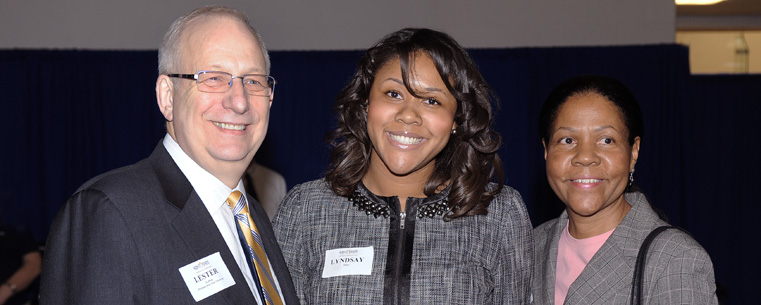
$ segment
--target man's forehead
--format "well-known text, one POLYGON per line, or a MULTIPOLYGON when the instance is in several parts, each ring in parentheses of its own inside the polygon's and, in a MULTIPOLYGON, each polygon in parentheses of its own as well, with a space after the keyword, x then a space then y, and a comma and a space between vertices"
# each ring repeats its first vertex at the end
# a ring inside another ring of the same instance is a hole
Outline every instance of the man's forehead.
POLYGON ((264 73, 265 65, 263 52, 260 47, 256 37, 244 22, 231 17, 221 16, 200 17, 188 25, 183 33, 180 45, 181 64, 188 68, 221 69, 225 68, 225 55, 232 53, 236 59, 245 56, 251 56, 252 60, 262 61, 250 69, 258 70, 246 73, 264 73), (204 67, 187 67, 188 65, 193 66, 200 64, 204 67), (209 61, 209 58, 216 58, 216 61, 209 61))

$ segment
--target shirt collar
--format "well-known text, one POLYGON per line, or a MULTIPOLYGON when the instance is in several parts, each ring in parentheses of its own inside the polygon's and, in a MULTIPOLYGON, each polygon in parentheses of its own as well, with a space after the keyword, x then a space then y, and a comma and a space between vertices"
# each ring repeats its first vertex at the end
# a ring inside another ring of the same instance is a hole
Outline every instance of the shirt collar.
POLYGON ((174 139, 167 133, 164 138, 163 144, 174 161, 191 184, 198 195, 206 207, 210 214, 216 213, 222 205, 226 205, 226 200, 233 190, 238 190, 245 195, 245 190, 243 186, 242 180, 240 180, 235 188, 231 189, 220 180, 204 169, 188 156, 174 139))

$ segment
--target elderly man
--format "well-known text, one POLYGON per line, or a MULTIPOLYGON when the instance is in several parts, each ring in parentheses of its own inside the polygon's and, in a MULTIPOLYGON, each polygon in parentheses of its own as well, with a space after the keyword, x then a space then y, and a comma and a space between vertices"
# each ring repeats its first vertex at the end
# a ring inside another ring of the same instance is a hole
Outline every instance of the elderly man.
POLYGON ((59 213, 52 226, 44 259, 40 299, 43 304, 269 304, 298 304, 291 279, 266 214, 259 204, 245 193, 241 177, 266 135, 275 82, 269 75, 269 58, 259 35, 241 12, 223 7, 202 7, 175 21, 167 32, 159 52, 159 76, 156 83, 157 105, 167 121, 167 135, 148 158, 130 166, 109 172, 92 179, 79 188, 59 213))

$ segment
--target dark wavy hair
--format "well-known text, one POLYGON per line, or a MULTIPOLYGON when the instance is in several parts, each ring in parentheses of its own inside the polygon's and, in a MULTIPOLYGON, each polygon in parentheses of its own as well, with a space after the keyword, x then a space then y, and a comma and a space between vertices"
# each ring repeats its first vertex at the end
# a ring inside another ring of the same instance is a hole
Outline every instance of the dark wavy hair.
POLYGON ((503 165, 497 152, 502 142, 501 135, 492 128, 493 107, 496 103, 496 96, 483 78, 475 64, 465 50, 449 35, 434 30, 417 28, 406 28, 387 35, 364 53, 351 80, 338 96, 334 108, 338 122, 338 127, 327 135, 326 139, 332 147, 331 162, 325 178, 331 189, 338 195, 347 197, 352 194, 368 170, 372 146, 367 130, 367 101, 377 71, 390 60, 400 59, 403 82, 408 91, 415 94, 409 83, 410 66, 416 56, 427 55, 432 59, 441 78, 457 101, 457 108, 454 119, 457 125, 456 130, 443 150, 436 156, 434 169, 424 188, 425 196, 432 196, 442 186, 451 181, 451 188, 448 199, 450 210, 444 220, 450 220, 461 216, 485 214, 493 197, 501 191, 504 180, 503 165), (496 178, 498 188, 488 189, 487 185, 496 178))

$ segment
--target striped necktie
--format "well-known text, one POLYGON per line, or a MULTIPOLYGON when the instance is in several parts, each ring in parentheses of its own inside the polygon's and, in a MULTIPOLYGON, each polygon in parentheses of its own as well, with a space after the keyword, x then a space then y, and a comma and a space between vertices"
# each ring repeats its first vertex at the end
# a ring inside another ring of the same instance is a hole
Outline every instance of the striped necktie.
POLYGON ((226 201, 231 208, 241 230, 245 238, 247 245, 244 245, 252 258, 264 297, 267 305, 282 305, 283 303, 278 293, 272 274, 266 254, 264 250, 262 240, 257 228, 250 215, 245 198, 240 191, 237 190, 232 192, 226 201))

